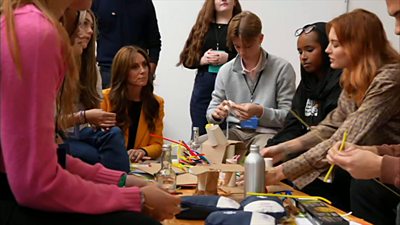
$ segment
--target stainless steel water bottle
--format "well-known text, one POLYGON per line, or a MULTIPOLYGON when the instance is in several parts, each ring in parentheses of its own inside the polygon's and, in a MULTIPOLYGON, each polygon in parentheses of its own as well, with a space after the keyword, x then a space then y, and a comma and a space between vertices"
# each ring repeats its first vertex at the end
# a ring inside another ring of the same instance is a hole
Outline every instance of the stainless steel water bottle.
POLYGON ((263 158, 260 154, 258 145, 251 145, 250 148, 250 152, 247 156, 245 160, 245 196, 247 196, 247 192, 255 192, 264 193, 265 191, 265 163, 263 158))

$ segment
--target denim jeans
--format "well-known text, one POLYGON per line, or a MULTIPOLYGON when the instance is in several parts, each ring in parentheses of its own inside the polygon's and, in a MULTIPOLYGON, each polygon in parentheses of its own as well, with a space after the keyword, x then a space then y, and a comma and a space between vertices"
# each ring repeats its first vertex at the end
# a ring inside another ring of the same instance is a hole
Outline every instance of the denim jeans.
POLYGON ((206 115, 207 109, 212 98, 212 92, 214 88, 215 81, 217 74, 204 71, 198 71, 196 76, 191 98, 190 103, 190 112, 192 123, 192 127, 199 127, 199 135, 202 135, 206 133, 205 126, 208 122, 207 123, 206 115))
POLYGON ((68 137, 65 141, 65 143, 69 144, 69 154, 82 160, 90 164, 101 163, 106 167, 112 169, 122 171, 129 172, 130 168, 130 164, 129 159, 125 145, 124 137, 122 132, 120 128, 114 127, 107 131, 95 130, 89 127, 86 127, 79 131, 78 136, 74 136, 68 137))

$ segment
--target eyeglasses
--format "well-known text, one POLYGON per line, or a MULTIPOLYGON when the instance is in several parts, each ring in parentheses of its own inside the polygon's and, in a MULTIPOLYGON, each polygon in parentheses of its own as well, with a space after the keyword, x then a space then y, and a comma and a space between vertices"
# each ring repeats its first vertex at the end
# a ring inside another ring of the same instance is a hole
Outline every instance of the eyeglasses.
POLYGON ((304 28, 300 28, 295 31, 295 33, 294 33, 296 37, 300 36, 303 33, 307 34, 313 31, 316 27, 315 25, 309 25, 311 26, 307 26, 304 28))

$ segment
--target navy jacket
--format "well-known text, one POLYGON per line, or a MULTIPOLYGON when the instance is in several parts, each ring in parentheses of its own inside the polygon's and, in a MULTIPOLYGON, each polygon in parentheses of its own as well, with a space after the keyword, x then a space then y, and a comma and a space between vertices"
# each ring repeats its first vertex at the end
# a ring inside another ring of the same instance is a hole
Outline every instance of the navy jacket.
POLYGON ((154 6, 151 0, 94 0, 92 8, 98 20, 99 34, 97 42, 97 60, 101 66, 111 66, 112 61, 117 51, 122 47, 128 45, 136 45, 148 51, 151 62, 156 63, 158 62, 161 46, 161 40, 154 6))

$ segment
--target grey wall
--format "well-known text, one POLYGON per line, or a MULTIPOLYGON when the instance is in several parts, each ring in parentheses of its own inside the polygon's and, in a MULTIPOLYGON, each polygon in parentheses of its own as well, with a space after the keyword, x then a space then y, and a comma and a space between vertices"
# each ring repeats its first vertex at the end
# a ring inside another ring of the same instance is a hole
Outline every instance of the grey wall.
MULTIPOLYGON (((156 93, 162 96, 165 100, 164 135, 171 138, 186 140, 190 140, 191 124, 189 112, 189 103, 195 75, 195 70, 189 70, 182 67, 175 67, 179 54, 201 7, 204 1, 200 0, 153 0, 156 9, 163 44, 155 84, 156 93)), ((394 18, 388 16, 384 0, 240 0, 243 10, 248 10, 257 14, 263 22, 263 32, 265 36, 263 46, 269 52, 284 58, 291 62, 297 73, 297 84, 299 80, 299 65, 296 47, 296 39, 293 34, 296 29, 306 24, 318 21, 327 21, 349 10, 357 8, 364 8, 377 14, 384 24, 389 38, 396 49, 400 50, 400 38, 394 34, 394 18)))

